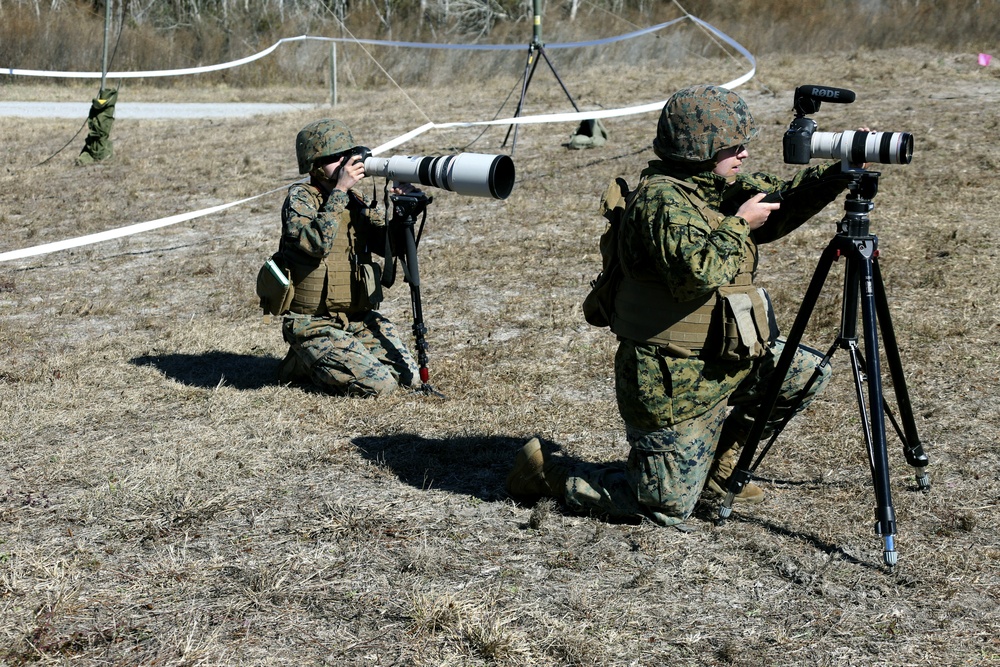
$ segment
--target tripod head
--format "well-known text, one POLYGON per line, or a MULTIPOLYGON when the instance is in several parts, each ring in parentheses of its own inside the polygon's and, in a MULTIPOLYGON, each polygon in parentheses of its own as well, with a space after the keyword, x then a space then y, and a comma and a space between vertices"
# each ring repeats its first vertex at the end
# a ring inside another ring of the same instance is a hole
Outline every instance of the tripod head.
POLYGON ((433 197, 430 196, 421 191, 416 191, 409 194, 390 194, 389 197, 393 207, 393 215, 390 224, 397 221, 404 221, 408 220, 412 222, 416 217, 425 211, 427 206, 433 201, 433 197))
POLYGON ((848 193, 845 200, 845 215, 838 224, 838 235, 853 238, 869 237, 870 233, 870 220, 868 215, 875 207, 873 200, 878 191, 878 179, 881 172, 872 172, 859 168, 847 171, 851 178, 848 187, 848 193))

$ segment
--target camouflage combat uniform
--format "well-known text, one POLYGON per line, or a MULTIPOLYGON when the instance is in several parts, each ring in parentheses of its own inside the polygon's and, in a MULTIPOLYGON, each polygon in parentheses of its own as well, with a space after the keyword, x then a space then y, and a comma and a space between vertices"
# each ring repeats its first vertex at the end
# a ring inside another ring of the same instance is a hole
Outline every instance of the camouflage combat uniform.
MULTIPOLYGON (((415 362, 390 321, 375 310, 310 314, 297 313, 293 310, 283 316, 282 335, 313 383, 328 390, 359 395, 388 394, 398 386, 420 386, 415 362)), ((290 190, 282 210, 282 234, 280 252, 286 256, 297 254, 319 257, 329 254, 345 216, 353 216, 359 232, 356 243, 362 244, 383 241, 384 222, 380 215, 361 215, 362 201, 359 195, 335 190, 326 199, 320 190, 310 184, 296 184, 290 190)))
MULTIPOLYGON (((724 426, 738 442, 744 441, 784 344, 774 337, 762 357, 726 361, 696 349, 689 355, 667 345, 620 336, 615 362, 616 396, 631 450, 625 466, 565 463, 565 501, 570 508, 627 520, 649 518, 663 525, 680 524, 692 513, 705 483, 724 426)), ((625 276, 656 285, 678 303, 713 295, 719 288, 729 285, 748 263, 756 275, 756 246, 784 236, 830 203, 843 190, 844 184, 833 179, 818 183, 821 176, 839 173, 839 163, 802 169, 789 183, 769 174, 739 175, 734 183, 712 172, 715 163, 703 159, 732 143, 713 146, 695 162, 661 144, 656 151, 661 160, 652 161, 643 173, 637 195, 626 211, 619 234, 619 256, 625 276), (746 221, 732 214, 752 193, 807 185, 813 187, 806 202, 783 202, 762 227, 752 233, 746 221), (708 206, 699 208, 692 200, 708 206)), ((823 355, 801 346, 797 351, 764 436, 796 406, 796 398, 819 365, 823 355)), ((798 408, 803 409, 828 381, 829 368, 823 367, 798 408)), ((657 141, 664 136, 662 119, 657 141)), ((704 128, 707 136, 717 128, 704 128)), ((742 141, 756 133, 747 131, 742 141)))
POLYGON ((384 215, 354 190, 344 192, 331 186, 317 187, 324 177, 318 169, 319 160, 332 160, 357 147, 348 128, 339 120, 323 119, 307 125, 296 136, 296 150, 300 173, 312 173, 312 182, 295 184, 289 190, 282 208, 282 234, 276 260, 289 271, 294 289, 290 308, 283 313, 282 334, 290 349, 278 371, 281 381, 307 380, 332 392, 366 396, 389 393, 399 387, 420 386, 418 367, 390 321, 375 310, 381 299, 381 266, 372 259, 372 251, 384 251, 386 227, 384 215))

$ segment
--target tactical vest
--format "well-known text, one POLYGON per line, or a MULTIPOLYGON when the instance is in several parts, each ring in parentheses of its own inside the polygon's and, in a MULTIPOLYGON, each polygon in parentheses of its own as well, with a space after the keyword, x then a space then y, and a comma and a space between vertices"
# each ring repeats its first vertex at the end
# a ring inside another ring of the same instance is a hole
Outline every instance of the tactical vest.
MULTIPOLYGON (((766 293, 752 284, 758 257, 757 244, 748 236, 744 261, 729 284, 703 297, 679 303, 664 283, 656 281, 640 280, 624 275, 615 298, 614 317, 610 327, 616 335, 633 340, 665 346, 680 357, 700 353, 706 346, 713 349, 713 355, 729 359, 758 356, 762 353, 763 344, 771 337, 773 321, 766 293), (737 346, 747 348, 734 356, 732 348, 737 346), (736 313, 727 312, 735 306, 740 311, 736 313), (749 340, 748 331, 758 340, 749 340)), ((668 180, 678 185, 678 189, 702 215, 714 231, 725 217, 690 190, 690 184, 665 175, 659 175, 652 178, 668 180)), ((648 185, 649 179, 640 184, 640 188, 648 185)))
POLYGON ((336 313, 360 313, 376 308, 381 299, 381 291, 378 286, 380 271, 368 251, 358 252, 358 248, 367 248, 361 234, 361 226, 356 223, 350 209, 346 209, 340 214, 338 231, 328 254, 322 259, 289 249, 282 250, 282 258, 291 274, 294 291, 290 309, 293 313, 324 316, 336 313))

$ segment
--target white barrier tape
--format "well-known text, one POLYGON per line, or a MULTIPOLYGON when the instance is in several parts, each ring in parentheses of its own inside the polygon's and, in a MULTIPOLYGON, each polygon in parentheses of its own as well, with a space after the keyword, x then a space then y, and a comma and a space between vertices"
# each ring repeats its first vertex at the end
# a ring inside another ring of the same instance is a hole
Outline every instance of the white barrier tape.
POLYGON ((741 54, 751 64, 751 69, 741 76, 725 84, 722 84, 723 87, 732 88, 738 87, 754 77, 756 70, 756 60, 750 52, 735 40, 713 26, 691 15, 690 19, 718 37, 741 54))
MULTIPOLYGON (((372 149, 372 154, 377 155, 396 147, 432 129, 441 129, 487 125, 531 124, 563 122, 634 115, 660 111, 667 101, 663 100, 637 106, 593 111, 523 116, 485 121, 437 123, 430 122, 372 149)), ((227 209, 269 195, 289 186, 282 186, 264 193, 234 202, 196 211, 89 235, 19 250, 0 253, 0 262, 28 257, 81 246, 122 237, 167 226, 227 209)), ((711 32, 735 49, 751 63, 751 69, 741 76, 721 85, 727 88, 735 88, 750 80, 756 73, 756 59, 740 44, 714 27, 689 14, 690 19, 711 32)), ((645 34, 653 30, 647 29, 630 35, 645 34)), ((657 29, 676 22, 676 20, 652 28, 657 29)), ((305 38, 299 37, 281 41, 291 41, 305 38)), ((267 53, 275 49, 280 42, 270 48, 267 53)))
POLYGON ((378 155, 406 142, 415 137, 439 125, 429 121, 429 123, 414 129, 371 150, 373 155, 378 155))
POLYGON ((0 262, 34 256, 91 244, 123 237, 168 226, 214 213, 252 201, 286 188, 286 185, 260 194, 237 201, 197 211, 185 213, 83 236, 79 237, 18 250, 0 253, 0 262))
POLYGON ((284 38, 266 49, 256 54, 234 61, 207 66, 180 69, 137 72, 109 72, 105 75, 99 72, 86 72, 52 71, 5 68, 1 70, 4 74, 27 76, 67 78, 100 78, 104 77, 117 79, 172 76, 202 73, 221 70, 239 66, 262 58, 277 49, 282 43, 306 39, 305 36, 291 38, 284 38))
MULTIPOLYGON (((14 76, 26 76, 60 78, 87 78, 91 79, 105 77, 113 79, 142 78, 149 78, 195 74, 222 70, 240 66, 267 56, 283 44, 298 41, 317 41, 351 43, 409 48, 457 50, 522 50, 526 47, 521 44, 449 44, 346 38, 320 37, 301 35, 296 37, 284 38, 260 52, 234 61, 199 67, 166 70, 109 72, 105 74, 98 72, 51 71, 14 68, 2 68, 0 72, 14 76)), ((683 17, 643 29, 608 38, 590 41, 566 43, 556 43, 544 45, 548 49, 575 48, 600 45, 628 39, 658 31, 687 18, 698 21, 693 17, 683 17)))

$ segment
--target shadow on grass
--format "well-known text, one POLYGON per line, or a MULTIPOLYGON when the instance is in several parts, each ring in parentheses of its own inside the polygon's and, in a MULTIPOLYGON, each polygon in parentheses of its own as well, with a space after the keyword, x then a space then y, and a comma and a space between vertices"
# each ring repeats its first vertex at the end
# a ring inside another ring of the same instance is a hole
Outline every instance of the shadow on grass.
POLYGON ((241 390, 252 390, 275 384, 275 375, 280 360, 270 356, 258 356, 217 351, 198 354, 180 354, 146 355, 133 358, 129 362, 137 366, 151 366, 160 370, 167 377, 186 385, 207 388, 214 388, 222 384, 241 390))
MULTIPOLYGON (((837 558, 844 562, 870 569, 884 571, 881 561, 869 561, 863 560, 848 552, 844 548, 801 530, 791 528, 747 514, 742 514, 735 510, 733 514, 727 519, 725 523, 734 522, 747 525, 754 525, 773 534, 797 541, 812 548, 837 558)), ((718 523, 718 512, 719 504, 715 502, 699 502, 693 516, 698 519, 713 523, 718 523)))
MULTIPOLYGON (((443 438, 428 438, 410 433, 388 436, 366 436, 353 439, 352 443, 365 458, 392 471, 403 482, 420 489, 434 488, 475 497, 485 501, 508 499, 505 483, 517 452, 529 438, 489 435, 443 438)), ((883 569, 879 563, 863 561, 837 545, 825 541, 816 536, 751 516, 745 516, 735 513, 728 521, 754 525, 778 535, 795 540, 849 563, 872 569, 883 569)), ((694 513, 694 518, 713 523, 717 518, 717 502, 700 502, 694 513)), ((579 469, 591 464, 564 455, 559 459, 579 469)), ((619 521, 607 517, 591 516, 594 520, 614 524, 636 522, 625 520, 619 521)), ((560 449, 556 443, 543 440, 543 447, 550 452, 560 449)), ((561 511, 571 513, 563 507, 561 511)))
MULTIPOLYGON (((352 442, 364 457, 392 471, 401 481, 417 488, 426 489, 434 488, 475 497, 485 501, 494 501, 509 498, 505 488, 506 478, 512 467, 516 454, 530 436, 515 437, 490 435, 441 438, 428 438, 408 433, 388 436, 369 436, 355 438, 352 442)), ((546 444, 553 449, 558 448, 550 442, 546 444)))

